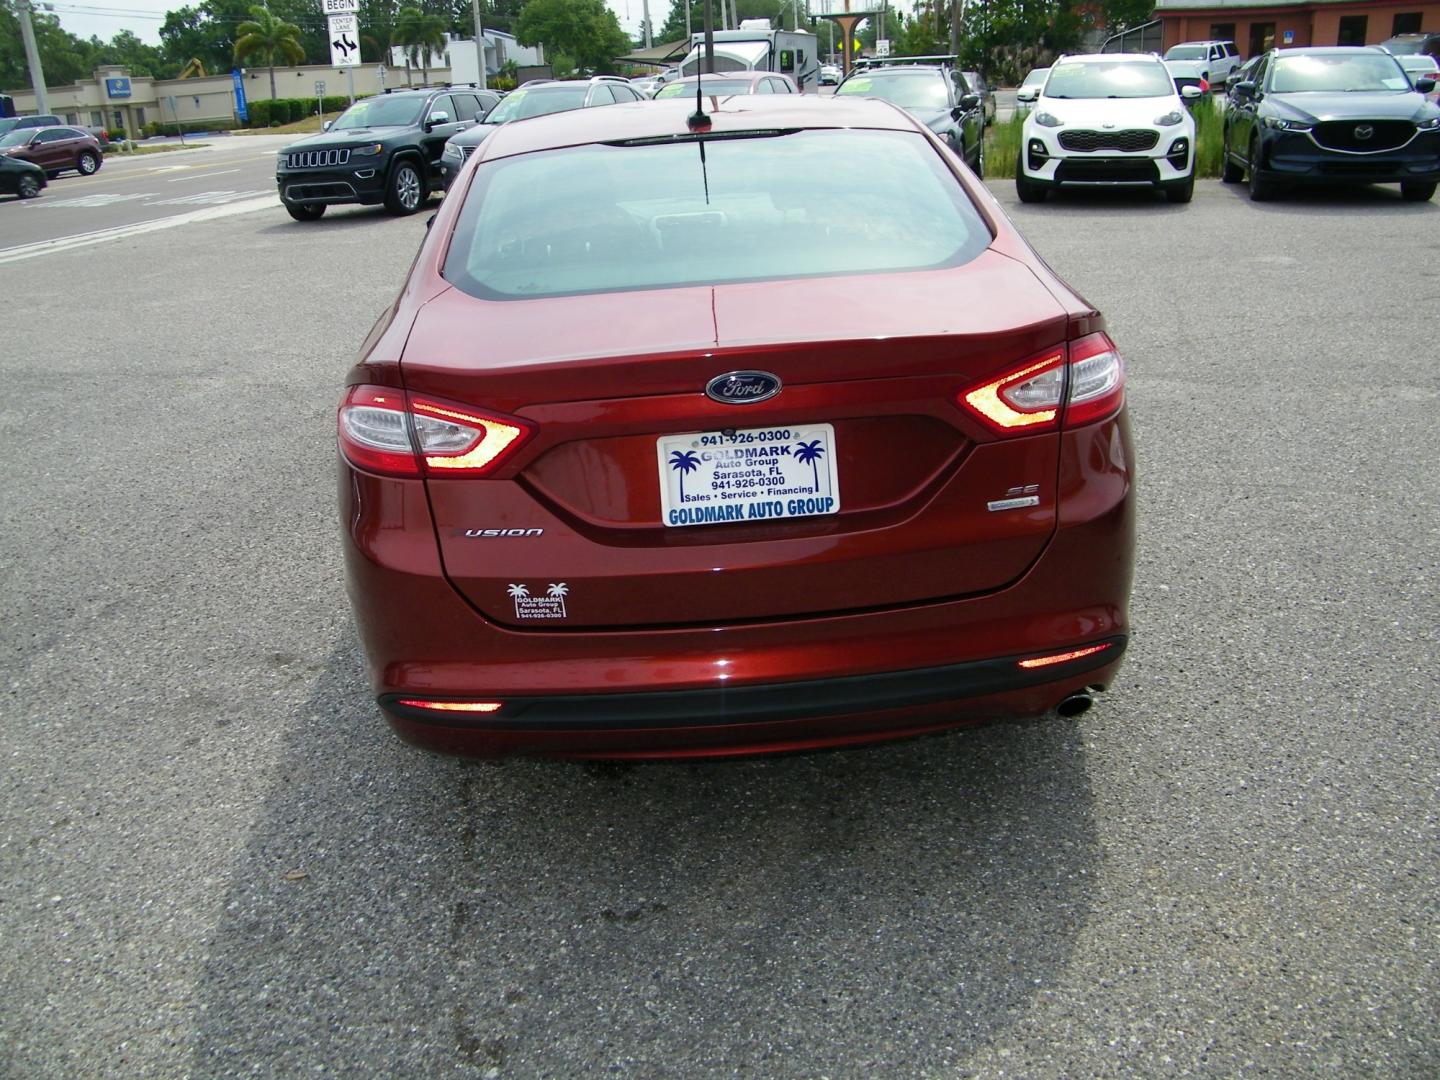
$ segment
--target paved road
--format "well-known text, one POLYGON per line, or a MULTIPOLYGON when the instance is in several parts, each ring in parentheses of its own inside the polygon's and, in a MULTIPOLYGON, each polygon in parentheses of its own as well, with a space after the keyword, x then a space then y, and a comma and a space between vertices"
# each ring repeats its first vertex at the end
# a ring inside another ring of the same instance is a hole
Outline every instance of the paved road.
POLYGON ((1440 814, 1437 392, 1432 265, 1440 205, 1409 206, 1387 191, 1258 205, 1211 181, 1188 208, 1124 194, 1020 206, 1000 181, 992 187, 1046 258, 1105 310, 1128 359, 1142 483, 1135 642, 1119 685, 1085 719, 990 729, 864 751, 701 766, 478 765, 429 757, 395 742, 370 707, 341 583, 333 508, 333 405, 353 348, 395 291, 425 224, 355 209, 303 227, 274 209, 0 267, 0 291, 26 300, 0 354, 4 382, 0 658, 6 678, 0 738, 0 1074, 25 1078, 338 1075, 446 1078, 558 1076, 1434 1076, 1440 1063, 1440 814), (83 295, 91 334, 66 336, 83 295))
POLYGON ((185 150, 129 156, 111 153, 98 173, 86 178, 69 171, 54 179, 37 200, 0 199, 0 262, 35 249, 34 245, 65 240, 61 246, 75 246, 77 239, 111 230, 134 231, 133 226, 173 219, 178 223, 215 216, 214 211, 268 200, 279 206, 275 193, 274 154, 296 136, 218 136, 185 150))

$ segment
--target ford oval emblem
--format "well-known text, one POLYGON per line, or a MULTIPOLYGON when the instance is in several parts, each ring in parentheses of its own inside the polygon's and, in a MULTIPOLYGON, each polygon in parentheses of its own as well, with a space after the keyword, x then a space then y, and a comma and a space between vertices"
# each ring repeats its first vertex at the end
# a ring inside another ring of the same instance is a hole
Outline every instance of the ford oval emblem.
POLYGON ((705 392, 711 399, 725 404, 740 405, 756 403, 772 398, 782 390, 781 380, 773 374, 761 371, 743 370, 730 372, 712 378, 706 385, 705 392))

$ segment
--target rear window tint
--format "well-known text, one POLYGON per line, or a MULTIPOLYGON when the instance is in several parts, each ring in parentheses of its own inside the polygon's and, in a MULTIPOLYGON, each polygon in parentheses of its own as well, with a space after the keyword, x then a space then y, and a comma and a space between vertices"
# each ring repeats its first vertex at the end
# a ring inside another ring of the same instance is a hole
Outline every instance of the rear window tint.
POLYGON ((917 132, 834 130, 624 146, 595 145, 502 158, 481 166, 466 197, 444 268, 445 279, 469 294, 486 299, 512 299, 774 279, 901 271, 956 266, 975 258, 993 239, 986 224, 931 145, 917 132))

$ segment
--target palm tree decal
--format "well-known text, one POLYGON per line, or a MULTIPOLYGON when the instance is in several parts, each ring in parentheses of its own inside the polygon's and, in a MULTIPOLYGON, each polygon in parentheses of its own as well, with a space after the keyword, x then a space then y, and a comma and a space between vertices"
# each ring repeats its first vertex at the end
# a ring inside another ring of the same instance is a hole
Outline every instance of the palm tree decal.
POLYGON ((547 589, 547 595, 552 598, 561 599, 568 595, 569 589, 567 584, 562 582, 557 584, 550 584, 547 589))
POLYGON ((508 587, 507 591, 509 596, 518 600, 530 597, 528 587, 523 584, 517 584, 511 583, 508 587))
POLYGON ((811 464, 815 494, 819 494, 818 471, 817 461, 823 457, 825 452, 821 445, 821 440, 817 439, 810 442, 799 442, 794 458, 801 464, 811 464))
POLYGON ((700 459, 694 451, 672 451, 669 461, 671 468, 679 472, 680 496, 680 501, 684 503, 684 478, 686 474, 698 470, 700 463, 700 459))

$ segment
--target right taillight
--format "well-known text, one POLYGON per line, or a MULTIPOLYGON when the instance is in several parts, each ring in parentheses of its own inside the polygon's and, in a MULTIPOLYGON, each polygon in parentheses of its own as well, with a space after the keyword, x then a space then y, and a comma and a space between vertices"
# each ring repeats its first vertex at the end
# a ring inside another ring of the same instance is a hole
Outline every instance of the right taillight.
POLYGON ((1033 358, 996 378, 962 392, 957 401, 999 435, 1008 436, 1030 434, 1090 423, 1117 413, 1124 400, 1123 363, 1112 341, 1103 333, 1095 333, 1033 358))
POLYGON ((403 392, 383 387, 361 385, 350 388, 338 412, 338 441, 343 455, 358 468, 386 475, 416 477, 424 473, 452 476, 482 476, 493 471, 535 432, 533 426, 520 419, 496 415, 463 404, 406 396, 403 392))

